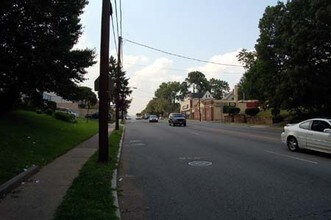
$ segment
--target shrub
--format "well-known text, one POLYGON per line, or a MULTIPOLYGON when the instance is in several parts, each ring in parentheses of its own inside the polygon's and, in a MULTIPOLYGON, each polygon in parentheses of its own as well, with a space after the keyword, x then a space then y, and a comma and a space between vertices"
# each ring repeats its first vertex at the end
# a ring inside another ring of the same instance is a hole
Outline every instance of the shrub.
POLYGON ((235 115, 239 114, 240 110, 240 108, 234 107, 230 107, 229 110, 228 114, 229 113, 231 115, 235 115))
POLYGON ((279 115, 280 113, 280 109, 278 108, 272 108, 271 111, 271 113, 274 117, 279 115))
POLYGON ((59 111, 56 111, 54 114, 54 116, 56 119, 68 122, 76 122, 75 116, 74 115, 59 111))
POLYGON ((260 111, 260 109, 258 108, 249 108, 245 110, 245 114, 249 115, 250 116, 256 116, 260 111))
POLYGON ((42 114, 42 110, 41 109, 37 109, 35 110, 37 114, 42 114))
POLYGON ((50 108, 49 108, 45 110, 45 113, 48 115, 52 115, 54 111, 50 108))
POLYGON ((48 109, 52 109, 54 112, 56 109, 56 102, 52 101, 50 101, 46 100, 45 103, 45 108, 48 109))
POLYGON ((280 115, 278 115, 272 118, 273 123, 278 123, 284 121, 284 118, 280 115))

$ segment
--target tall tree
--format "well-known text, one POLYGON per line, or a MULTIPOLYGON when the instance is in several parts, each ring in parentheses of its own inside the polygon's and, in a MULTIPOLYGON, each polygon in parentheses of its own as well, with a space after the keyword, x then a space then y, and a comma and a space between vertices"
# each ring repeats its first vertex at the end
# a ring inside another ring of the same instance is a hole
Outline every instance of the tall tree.
POLYGON ((225 81, 217 79, 211 78, 209 81, 209 85, 210 93, 212 94, 215 99, 222 99, 225 92, 229 92, 230 88, 229 89, 229 84, 225 81))
POLYGON ((197 92, 201 93, 205 92, 209 90, 208 80, 206 78, 204 74, 198 71, 195 71, 188 73, 188 77, 186 79, 187 83, 191 86, 193 87, 193 93, 197 92))
POLYGON ((88 87, 82 86, 83 87, 78 87, 75 92, 74 98, 72 98, 76 101, 81 101, 86 108, 90 109, 90 107, 96 105, 98 101, 97 98, 96 94, 92 91, 92 89, 88 87))
POLYGON ((259 23, 260 32, 260 36, 255 47, 256 51, 256 60, 253 66, 249 66, 241 84, 253 86, 270 105, 277 108, 282 107, 300 113, 302 110, 314 113, 325 114, 331 111, 331 73, 331 45, 330 41, 331 37, 331 2, 327 0, 293 0, 286 3, 279 2, 276 6, 266 8, 265 12, 259 23), (256 79, 256 83, 252 83, 256 79))
POLYGON ((73 90, 77 87, 77 83, 82 82, 86 73, 85 68, 94 64, 94 51, 88 49, 82 50, 73 50, 73 46, 76 44, 81 33, 80 16, 88 0, 75 0, 71 1, 61 0, 9 0, 2 3, 0 7, 0 103, 7 103, 5 107, 11 107, 15 102, 19 100, 22 94, 37 99, 41 99, 43 91, 52 91, 65 98, 71 98, 73 90))
POLYGON ((179 82, 166 82, 168 83, 163 82, 156 91, 155 93, 155 97, 159 98, 163 98, 168 100, 169 102, 173 104, 180 99, 179 95, 181 90, 181 86, 179 82))
POLYGON ((128 85, 129 83, 129 78, 126 77, 126 72, 120 69, 119 73, 119 77, 118 74, 117 68, 118 68, 116 60, 112 55, 109 60, 109 66, 110 84, 110 100, 111 102, 116 104, 116 94, 118 90, 119 94, 119 99, 117 105, 121 113, 122 119, 127 112, 127 111, 130 106, 131 101, 132 100, 128 99, 132 91, 128 85), (118 78, 119 84, 119 88, 117 91, 117 76, 118 78))

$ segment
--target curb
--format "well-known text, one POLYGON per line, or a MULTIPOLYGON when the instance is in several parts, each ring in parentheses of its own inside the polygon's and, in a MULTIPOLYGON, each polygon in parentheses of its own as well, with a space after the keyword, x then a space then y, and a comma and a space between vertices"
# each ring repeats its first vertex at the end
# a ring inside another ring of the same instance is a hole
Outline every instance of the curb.
POLYGON ((114 203, 113 205, 117 208, 116 211, 116 216, 119 218, 117 219, 121 219, 119 203, 118 197, 117 182, 117 176, 120 162, 120 158, 121 154, 123 141, 125 132, 125 126, 123 126, 123 130, 121 139, 119 144, 119 148, 117 156, 117 169, 114 170, 111 183, 113 190, 114 203))
POLYGON ((2 198, 11 191, 20 185, 21 185, 22 182, 30 177, 39 171, 39 167, 34 165, 28 169, 16 176, 6 182, 0 186, 0 198, 2 198))

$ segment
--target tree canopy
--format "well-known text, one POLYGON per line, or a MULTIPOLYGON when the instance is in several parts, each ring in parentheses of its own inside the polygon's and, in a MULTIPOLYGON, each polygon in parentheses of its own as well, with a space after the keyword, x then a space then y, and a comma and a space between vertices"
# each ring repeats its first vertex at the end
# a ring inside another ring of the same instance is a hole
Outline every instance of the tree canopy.
POLYGON ((33 1, 21 0, 8 0, 1 3, 0 10, 0 102, 6 103, 6 107, 11 108, 15 102, 19 101, 22 95, 36 99, 40 99, 43 91, 54 92, 66 99, 71 99, 73 90, 77 87, 77 83, 85 81, 86 68, 94 64, 94 51, 89 49, 81 50, 72 49, 81 34, 81 26, 79 17, 82 13, 85 6, 88 2, 87 0, 74 0, 70 1, 62 0, 37 0, 33 1))
POLYGON ((276 6, 266 8, 265 12, 259 23, 260 32, 260 36, 255 47, 256 51, 252 52, 243 51, 239 56, 239 60, 243 62, 246 68, 246 72, 240 83, 245 93, 250 97, 258 98, 262 100, 267 101, 270 107, 279 108, 283 108, 300 113, 303 111, 321 114, 325 114, 331 111, 331 40, 331 2, 327 0, 293 0, 286 3, 279 2, 276 6))

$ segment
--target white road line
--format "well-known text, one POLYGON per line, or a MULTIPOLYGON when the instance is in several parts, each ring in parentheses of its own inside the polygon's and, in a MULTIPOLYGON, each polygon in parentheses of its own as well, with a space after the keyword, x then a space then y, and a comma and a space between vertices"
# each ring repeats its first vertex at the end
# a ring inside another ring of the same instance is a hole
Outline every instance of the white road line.
POLYGON ((199 133, 194 132, 190 132, 193 134, 199 136, 199 133))
POLYGON ((304 159, 300 158, 287 155, 278 153, 271 151, 265 150, 265 152, 266 152, 280 156, 286 157, 289 158, 298 160, 311 163, 316 164, 318 164, 318 162, 304 159))

